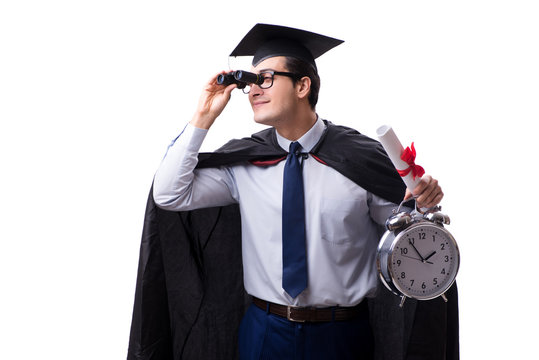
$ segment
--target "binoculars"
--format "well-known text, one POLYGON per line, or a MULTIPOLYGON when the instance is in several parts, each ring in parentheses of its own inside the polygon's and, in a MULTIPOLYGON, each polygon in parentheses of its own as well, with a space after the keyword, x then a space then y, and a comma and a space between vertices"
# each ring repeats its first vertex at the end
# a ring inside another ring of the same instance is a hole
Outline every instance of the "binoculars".
POLYGON ((237 88, 241 89, 245 88, 248 84, 252 84, 261 85, 264 81, 264 77, 247 71, 237 70, 238 71, 233 71, 226 74, 220 74, 217 79, 217 84, 227 86, 234 83, 237 84, 237 88))

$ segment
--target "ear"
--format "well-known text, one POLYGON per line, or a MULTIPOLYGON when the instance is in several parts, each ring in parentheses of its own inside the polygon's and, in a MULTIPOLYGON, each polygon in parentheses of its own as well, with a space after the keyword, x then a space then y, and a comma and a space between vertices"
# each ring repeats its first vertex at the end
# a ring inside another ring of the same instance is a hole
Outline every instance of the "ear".
POLYGON ((298 97, 304 99, 302 98, 307 98, 310 92, 311 83, 311 79, 309 77, 305 76, 304 75, 296 84, 296 89, 298 97))

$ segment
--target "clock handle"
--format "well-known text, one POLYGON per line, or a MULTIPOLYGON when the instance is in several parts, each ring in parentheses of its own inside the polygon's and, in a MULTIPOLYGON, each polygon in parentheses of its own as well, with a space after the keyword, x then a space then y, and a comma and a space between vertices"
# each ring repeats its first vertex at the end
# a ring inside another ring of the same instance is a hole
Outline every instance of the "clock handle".
POLYGON ((406 299, 406 296, 405 295, 401 295, 401 300, 399 306, 401 308, 402 308, 406 299))

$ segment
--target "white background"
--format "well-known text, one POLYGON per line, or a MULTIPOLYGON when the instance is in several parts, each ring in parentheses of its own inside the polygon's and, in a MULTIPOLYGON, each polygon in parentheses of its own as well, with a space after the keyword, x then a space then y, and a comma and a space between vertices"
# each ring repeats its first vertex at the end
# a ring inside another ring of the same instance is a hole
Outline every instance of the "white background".
MULTIPOLYGON (((0 325, 0 358, 5 359, 121 359, 126 357, 144 208, 152 177, 169 142, 192 115, 202 84, 216 72, 229 67, 228 53, 257 21, 302 28, 343 39, 347 42, 318 59, 322 83, 318 114, 338 124, 349 125, 372 137, 380 124, 391 124, 405 145, 415 141, 419 164, 440 180, 446 196, 442 204, 454 223, 449 227, 459 242, 463 259, 459 276, 462 359, 521 359, 536 356, 534 329, 539 319, 535 304, 538 244, 535 226, 537 196, 537 125, 539 118, 539 11, 534 1, 333 1, 199 2, 94 0, 90 1, 5 1, 0 4, 0 325)), ((230 138, 244 136, 261 129, 254 125, 246 97, 238 91, 208 136, 204 150, 214 149, 230 138)), ((231 60, 230 67, 241 68, 241 59, 231 60)))

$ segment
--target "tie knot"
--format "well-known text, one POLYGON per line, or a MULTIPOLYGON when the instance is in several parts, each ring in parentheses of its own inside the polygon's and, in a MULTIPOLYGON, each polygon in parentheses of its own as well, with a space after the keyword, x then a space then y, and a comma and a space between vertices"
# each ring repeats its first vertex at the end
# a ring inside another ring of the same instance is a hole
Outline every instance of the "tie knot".
POLYGON ((291 153, 292 153, 296 154, 299 150, 301 148, 301 144, 300 146, 299 142, 293 142, 290 144, 289 151, 291 153))

